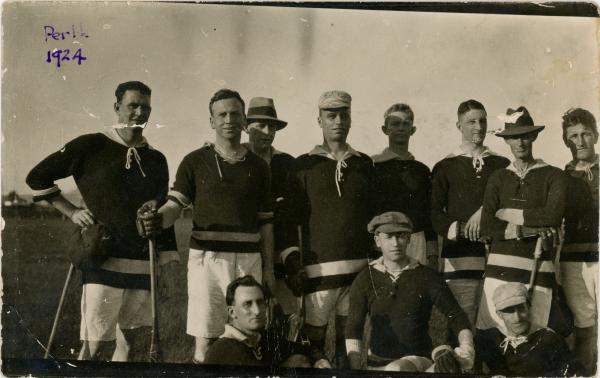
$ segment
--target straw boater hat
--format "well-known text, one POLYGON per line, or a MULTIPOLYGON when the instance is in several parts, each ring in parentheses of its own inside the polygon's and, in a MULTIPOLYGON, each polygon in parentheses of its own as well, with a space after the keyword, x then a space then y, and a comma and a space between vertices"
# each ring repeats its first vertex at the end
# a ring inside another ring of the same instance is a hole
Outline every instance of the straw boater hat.
POLYGON ((276 125, 276 129, 280 130, 286 126, 288 122, 278 119, 277 116, 273 99, 269 98, 261 97, 255 97, 250 100, 248 108, 247 115, 247 119, 248 123, 255 121, 271 121, 276 125))
POLYGON ((504 130, 495 134, 496 136, 507 137, 522 135, 534 132, 540 132, 546 127, 542 125, 534 125, 534 122, 528 111, 525 107, 521 106, 516 110, 508 108, 505 116, 501 117, 505 122, 504 130))

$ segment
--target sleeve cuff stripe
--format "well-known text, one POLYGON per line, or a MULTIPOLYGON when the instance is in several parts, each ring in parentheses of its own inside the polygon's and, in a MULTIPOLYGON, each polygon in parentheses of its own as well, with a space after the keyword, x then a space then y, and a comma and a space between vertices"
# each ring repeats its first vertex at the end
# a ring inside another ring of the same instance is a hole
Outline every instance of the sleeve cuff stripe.
POLYGON ((33 190, 33 194, 35 197, 39 197, 46 196, 50 194, 54 194, 56 192, 60 192, 59 186, 55 185, 47 189, 37 190, 33 190))
POLYGON ((187 207, 191 205, 191 201, 183 194, 174 190, 172 190, 168 192, 167 198, 170 199, 179 204, 183 207, 187 207))
POLYGON ((348 354, 352 352, 361 353, 362 349, 362 341, 357 339, 346 339, 345 341, 346 349, 348 354))
POLYGON ((285 260, 286 260, 288 256, 294 252, 298 252, 299 250, 299 248, 294 246, 295 247, 289 247, 282 251, 280 255, 282 263, 285 264, 285 260))
POLYGON ((257 215, 258 219, 261 220, 271 219, 274 217, 274 213, 272 212, 258 212, 257 215))

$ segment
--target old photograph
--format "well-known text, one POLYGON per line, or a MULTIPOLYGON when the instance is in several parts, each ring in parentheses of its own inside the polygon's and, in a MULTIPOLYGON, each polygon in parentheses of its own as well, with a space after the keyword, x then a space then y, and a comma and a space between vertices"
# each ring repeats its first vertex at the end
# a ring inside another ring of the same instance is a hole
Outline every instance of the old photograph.
POLYGON ((600 64, 598 7, 590 3, 217 3, 131 1, 15 2, 2 3, 2 103, 1 107, 2 271, 1 356, 4 375, 105 376, 384 376, 412 374, 551 376, 595 376, 597 367, 598 189, 597 119, 600 115, 600 64))

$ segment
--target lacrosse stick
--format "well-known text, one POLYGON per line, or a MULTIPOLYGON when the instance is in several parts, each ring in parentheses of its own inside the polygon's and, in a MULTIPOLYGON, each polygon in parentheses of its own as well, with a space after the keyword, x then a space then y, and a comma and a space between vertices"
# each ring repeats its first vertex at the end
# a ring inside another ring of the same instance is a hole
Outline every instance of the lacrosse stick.
POLYGON ((47 359, 49 357, 53 341, 56 331, 60 317, 64 304, 64 302, 69 284, 71 280, 74 269, 74 265, 70 263, 70 265, 65 281, 59 302, 57 310, 49 338, 44 356, 44 359, 47 359))
POLYGON ((157 295, 156 284, 158 274, 156 260, 156 245, 154 236, 152 236, 148 239, 149 243, 149 252, 150 274, 151 296, 152 331, 152 336, 149 354, 150 362, 158 362, 162 359, 159 340, 159 326, 157 308, 157 295))
POLYGON ((528 296, 529 300, 531 301, 534 293, 534 289, 537 273, 539 262, 542 252, 542 238, 543 237, 539 236, 536 242, 534 253, 534 259, 532 263, 530 279, 529 281, 528 296))

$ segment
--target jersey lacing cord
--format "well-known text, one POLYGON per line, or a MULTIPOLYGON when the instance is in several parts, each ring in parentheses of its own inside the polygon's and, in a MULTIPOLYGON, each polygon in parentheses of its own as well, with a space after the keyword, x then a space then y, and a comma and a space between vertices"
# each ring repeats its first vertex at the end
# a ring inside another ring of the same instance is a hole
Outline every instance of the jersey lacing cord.
POLYGON ((335 178, 336 187, 338 192, 339 197, 342 197, 341 189, 340 184, 343 179, 343 175, 342 168, 347 168, 347 164, 345 160, 338 160, 336 165, 335 178))
POLYGON ((142 174, 143 177, 147 177, 146 176, 141 166, 141 159, 135 147, 129 147, 127 151, 125 168, 129 170, 131 167, 131 163, 132 157, 133 155, 133 158, 137 164, 139 169, 142 174))
POLYGON ((473 158, 472 163, 476 173, 477 174, 481 173, 482 170, 484 165, 484 161, 481 155, 477 156, 473 156, 473 158))
POLYGON ((508 346, 509 345, 510 345, 515 349, 521 344, 527 341, 527 336, 508 336, 500 343, 500 347, 501 349, 502 347, 504 355, 506 353, 508 346))

